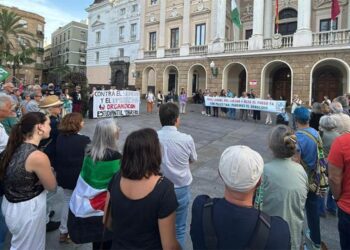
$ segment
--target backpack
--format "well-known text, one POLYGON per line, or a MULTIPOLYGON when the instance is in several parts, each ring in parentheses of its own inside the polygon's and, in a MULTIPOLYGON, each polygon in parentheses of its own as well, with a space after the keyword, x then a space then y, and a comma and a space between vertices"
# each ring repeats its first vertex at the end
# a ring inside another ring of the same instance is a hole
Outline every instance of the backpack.
POLYGON ((283 124, 287 126, 289 125, 289 119, 288 114, 284 112, 285 113, 279 113, 276 117, 276 124, 283 124))
POLYGON ((319 136, 317 140, 313 135, 308 132, 304 130, 300 130, 298 131, 304 134, 314 141, 317 145, 317 157, 316 166, 314 169, 310 169, 302 160, 301 163, 305 170, 308 175, 308 179, 309 191, 310 191, 317 194, 318 195, 324 195, 327 191, 328 185, 329 187, 327 173, 328 166, 328 162, 326 158, 324 156, 323 145, 322 141, 319 136))
MULTIPOLYGON (((269 235, 271 226, 271 217, 259 210, 259 214, 257 222, 252 236, 246 248, 244 248, 248 250, 265 249, 269 235)), ((202 219, 204 236, 206 249, 218 249, 218 241, 215 230, 213 222, 213 207, 214 203, 212 198, 208 197, 204 205, 203 210, 202 219)))

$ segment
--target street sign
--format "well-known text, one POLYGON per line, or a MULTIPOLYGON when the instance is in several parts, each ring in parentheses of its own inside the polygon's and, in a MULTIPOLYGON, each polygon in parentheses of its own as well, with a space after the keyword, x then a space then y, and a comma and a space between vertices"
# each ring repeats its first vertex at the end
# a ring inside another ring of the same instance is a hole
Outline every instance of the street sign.
POLYGON ((4 68, 0 67, 0 82, 1 82, 7 79, 9 75, 9 71, 8 73, 4 68))

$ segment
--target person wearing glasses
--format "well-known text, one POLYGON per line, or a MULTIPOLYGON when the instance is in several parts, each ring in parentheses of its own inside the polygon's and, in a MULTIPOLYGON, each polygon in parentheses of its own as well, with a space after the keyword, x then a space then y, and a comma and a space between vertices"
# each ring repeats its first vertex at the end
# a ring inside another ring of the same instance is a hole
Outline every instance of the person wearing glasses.
POLYGON ((38 112, 40 111, 39 104, 42 98, 42 94, 38 92, 35 92, 30 95, 31 99, 27 104, 26 107, 26 113, 33 112, 38 112))

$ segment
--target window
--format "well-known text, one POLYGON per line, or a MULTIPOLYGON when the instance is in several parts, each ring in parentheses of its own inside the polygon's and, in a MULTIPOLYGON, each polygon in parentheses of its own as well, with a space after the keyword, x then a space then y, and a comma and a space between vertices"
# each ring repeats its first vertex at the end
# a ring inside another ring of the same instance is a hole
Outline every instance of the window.
POLYGON ((119 48, 119 55, 120 57, 124 57, 124 48, 119 48))
POLYGON ((64 33, 64 41, 66 41, 66 33, 64 33))
POLYGON ((155 51, 156 49, 156 32, 152 32, 150 33, 149 34, 149 50, 151 51, 155 51))
POLYGON ((127 9, 123 8, 121 9, 120 10, 120 14, 123 15, 125 14, 126 10, 127 9))
POLYGON ((170 48, 178 48, 179 46, 179 28, 173 28, 175 29, 171 29, 171 35, 170 48))
POLYGON ((249 29, 245 31, 245 39, 247 40, 252 37, 253 30, 251 29, 249 29))
POLYGON ((152 5, 157 5, 157 0, 151 0, 150 3, 152 5))
POLYGON ((86 38, 86 32, 85 31, 81 31, 80 34, 82 40, 85 40, 86 38))
POLYGON ((132 41, 136 39, 136 32, 137 24, 135 23, 133 24, 131 24, 130 31, 130 38, 132 41))
POLYGON ((95 52, 95 59, 97 64, 99 61, 99 55, 100 57, 99 52, 95 52))
POLYGON ((68 41, 70 38, 70 31, 68 31, 68 41))
MULTIPOLYGON (((278 33, 280 33, 282 35, 289 35, 294 34, 297 28, 297 15, 298 15, 297 11, 291 8, 288 8, 284 9, 279 12, 279 16, 278 33)), ((274 31, 277 33, 277 30, 274 31)))
POLYGON ((28 28, 28 24, 26 20, 21 19, 20 21, 19 19, 19 24, 23 26, 21 27, 25 29, 28 28))
POLYGON ((122 41, 124 40, 124 36, 125 26, 120 26, 119 29, 119 40, 122 41))
POLYGON ((59 43, 62 43, 62 33, 60 36, 59 43))
POLYGON ((43 27, 40 23, 39 25, 38 23, 37 30, 43 32, 43 27))
POLYGON ((337 30, 338 28, 338 17, 335 21, 331 22, 331 19, 324 19, 320 20, 320 32, 325 31, 330 31, 331 29, 331 23, 333 23, 332 30, 337 30))
POLYGON ((138 10, 138 6, 139 5, 135 4, 133 5, 132 6, 132 12, 137 12, 138 10))
POLYGON ((100 43, 101 39, 101 32, 99 31, 97 32, 96 33, 96 43, 100 43))
POLYGON ((55 39, 55 43, 57 46, 58 42, 58 37, 56 37, 55 39))
POLYGON ((206 28, 206 24, 199 24, 197 25, 196 26, 196 30, 195 45, 197 46, 201 45, 205 45, 206 28))

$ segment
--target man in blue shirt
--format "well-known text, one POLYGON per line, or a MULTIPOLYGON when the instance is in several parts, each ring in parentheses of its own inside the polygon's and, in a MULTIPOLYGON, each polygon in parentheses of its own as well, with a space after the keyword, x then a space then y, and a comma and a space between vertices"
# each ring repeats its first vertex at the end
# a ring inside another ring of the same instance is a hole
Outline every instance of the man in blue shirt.
MULTIPOLYGON (((309 176, 311 170, 313 170, 316 168, 318 155, 317 148, 317 144, 310 136, 314 137, 316 140, 321 139, 317 131, 309 126, 310 112, 307 108, 301 106, 294 109, 294 115, 296 123, 297 129, 296 133, 299 151, 300 160, 309 176)), ((308 225, 310 233, 306 233, 307 242, 306 242, 308 249, 320 249, 321 242, 320 227, 320 218, 318 209, 319 195, 309 190, 306 202, 306 212, 308 225)))

